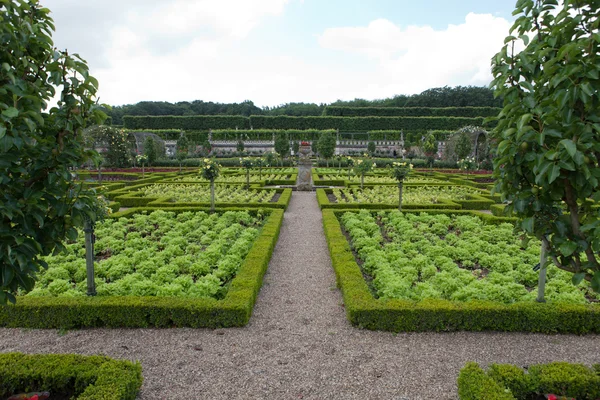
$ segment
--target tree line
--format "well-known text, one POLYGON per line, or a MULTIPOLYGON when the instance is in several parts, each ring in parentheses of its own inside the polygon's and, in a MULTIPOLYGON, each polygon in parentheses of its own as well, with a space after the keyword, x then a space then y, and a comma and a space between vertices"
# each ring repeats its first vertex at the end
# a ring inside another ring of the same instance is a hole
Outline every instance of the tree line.
POLYGON ((346 101, 338 100, 330 104, 300 103, 287 103, 272 107, 259 107, 249 100, 238 103, 217 103, 208 101, 196 100, 189 102, 185 101, 174 103, 159 101, 144 101, 133 104, 112 107, 107 113, 109 117, 109 123, 116 125, 123 125, 123 115, 146 116, 174 115, 178 116, 191 115, 240 115, 244 116, 257 115, 277 116, 281 115, 292 116, 321 116, 326 106, 371 107, 502 107, 502 98, 494 98, 492 90, 485 87, 466 86, 446 87, 428 89, 419 94, 407 95, 397 95, 391 98, 373 100, 357 99, 346 101))

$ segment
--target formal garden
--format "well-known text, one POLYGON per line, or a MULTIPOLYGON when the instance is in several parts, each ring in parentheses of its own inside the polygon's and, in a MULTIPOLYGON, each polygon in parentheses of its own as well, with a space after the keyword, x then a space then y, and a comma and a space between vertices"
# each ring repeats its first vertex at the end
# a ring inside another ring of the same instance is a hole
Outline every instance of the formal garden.
MULTIPOLYGON (((107 123, 108 108, 95 102, 98 84, 79 57, 52 49, 50 12, 27 2, 1 2, 3 55, 0 77, 0 217, 0 334, 7 337, 46 334, 53 338, 75 331, 102 336, 107 331, 173 333, 232 335, 265 341, 265 349, 275 347, 268 305, 277 309, 277 323, 293 327, 295 315, 303 315, 301 333, 285 333, 313 343, 329 336, 339 346, 329 324, 307 333, 302 330, 314 318, 347 317, 340 325, 352 344, 358 331, 382 358, 377 340, 412 339, 438 334, 441 342, 454 334, 511 335, 517 341, 527 337, 590 338, 596 347, 585 349, 587 364, 551 358, 535 364, 513 364, 498 355, 465 361, 455 376, 441 378, 454 392, 442 395, 467 400, 524 399, 600 400, 600 360, 597 349, 600 326, 600 151, 598 34, 598 10, 570 3, 518 1, 513 32, 492 62, 494 93, 503 99, 503 107, 374 107, 326 106, 319 115, 117 115, 122 125, 107 123), (57 85, 63 90, 58 106, 43 112, 57 85), (332 303, 338 295, 338 313, 324 315, 323 298, 332 303), (33 21, 28 31, 19 31, 23 17, 33 21), (280 271, 297 274, 294 285, 280 271), (307 284, 320 278, 320 292, 307 284), (517 53, 512 44, 519 42, 525 48, 517 53), (322 276, 336 284, 328 289, 322 276)), ((40 354, 35 346, 19 352, 0 349, 0 397, 12 399, 126 399, 162 397, 167 389, 152 387, 153 367, 146 376, 147 358, 107 356, 117 351, 90 355, 76 347, 66 354, 40 354)), ((238 351, 261 352, 249 347, 238 351)), ((192 347, 200 355, 202 345, 192 347)))

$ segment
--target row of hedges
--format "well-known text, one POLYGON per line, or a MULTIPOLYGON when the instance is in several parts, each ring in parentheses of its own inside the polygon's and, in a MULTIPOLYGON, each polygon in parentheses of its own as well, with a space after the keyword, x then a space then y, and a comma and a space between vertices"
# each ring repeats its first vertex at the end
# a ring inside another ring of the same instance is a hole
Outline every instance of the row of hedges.
POLYGON ((579 400, 595 400, 600 398, 600 363, 590 368, 582 364, 572 364, 564 362, 555 362, 529 366, 526 371, 517 366, 509 364, 491 364, 487 372, 480 368, 477 363, 469 362, 461 371, 458 378, 458 392, 460 400, 522 400, 534 398, 536 394, 546 395, 553 394, 562 398, 575 398, 579 400))
POLYGON ((47 391, 51 393, 51 398, 95 399, 114 400, 131 400, 135 399, 143 381, 141 364, 116 360, 103 356, 84 356, 72 354, 29 355, 18 353, 0 354, 0 398, 6 398, 14 394, 47 391))
POLYGON ((493 107, 447 107, 443 108, 429 107, 355 107, 333 106, 326 106, 322 115, 327 116, 352 117, 379 116, 404 116, 427 117, 441 116, 464 117, 474 118, 475 117, 493 117, 498 115, 501 109, 493 107))
POLYGON ((249 117, 237 116, 123 116, 124 126, 128 129, 140 130, 145 129, 159 130, 164 129, 202 130, 217 129, 254 129, 287 130, 323 130, 336 129, 346 132, 366 132, 372 130, 455 130, 468 125, 483 125, 484 118, 480 117, 473 118, 463 117, 329 117, 309 116, 305 117, 283 116, 260 116, 254 115, 249 117))
MULTIPOLYGON (((391 331, 504 331, 557 333, 575 333, 579 334, 600 332, 600 306, 591 304, 575 305, 544 303, 517 303, 509 305, 485 301, 460 302, 436 299, 429 299, 418 302, 390 299, 386 300, 376 299, 372 295, 352 252, 350 245, 342 232, 338 216, 345 211, 323 210, 323 219, 324 229, 338 283, 342 293, 348 318, 353 325, 367 329, 391 331)), ((479 212, 458 210, 422 210, 430 214, 469 214, 478 216, 487 223, 514 222, 514 219, 497 217, 479 212)))
MULTIPOLYGON (((336 209, 353 210, 362 209, 371 210, 398 209, 398 204, 384 203, 331 203, 327 195, 332 193, 332 189, 317 189, 317 199, 320 209, 336 209)), ((419 204, 403 203, 402 208, 404 210, 421 210, 425 209, 430 210, 436 209, 447 210, 461 209, 461 205, 458 201, 440 200, 439 203, 433 204, 419 204)))
MULTIPOLYGON (((152 326, 161 328, 174 327, 212 328, 242 326, 246 325, 250 318, 255 301, 262 284, 262 280, 278 238, 284 211, 280 209, 264 209, 263 212, 269 215, 261 232, 233 280, 224 299, 218 300, 210 298, 142 297, 133 296, 87 297, 70 298, 66 297, 20 297, 15 305, 0 306, 0 327, 18 327, 42 329, 69 329, 83 327, 122 327, 135 328, 152 326)), ((143 211, 150 212, 161 208, 135 208, 113 214, 112 218, 128 217, 143 211)), ((175 212, 194 211, 209 211, 205 208, 179 207, 168 209, 175 212)), ((248 210, 243 207, 236 210, 248 210)))
POLYGON ((287 135, 291 141, 300 141, 304 140, 309 141, 318 140, 322 133, 328 132, 332 134, 336 134, 336 131, 332 129, 325 130, 311 129, 304 130, 294 129, 285 129, 281 130, 275 129, 266 129, 238 130, 227 129, 223 130, 212 130, 212 140, 262 140, 269 141, 281 135, 287 135))

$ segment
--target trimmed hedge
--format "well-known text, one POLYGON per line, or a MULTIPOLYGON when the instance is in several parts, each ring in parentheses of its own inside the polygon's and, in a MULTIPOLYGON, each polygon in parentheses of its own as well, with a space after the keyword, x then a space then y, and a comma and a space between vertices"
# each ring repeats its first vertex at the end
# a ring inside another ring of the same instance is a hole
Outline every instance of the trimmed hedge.
POLYGON ((331 117, 327 116, 323 117, 311 116, 304 117, 284 116, 261 116, 253 115, 249 117, 251 126, 255 129, 336 129, 346 132, 366 132, 372 130, 455 130, 468 125, 483 125, 485 118, 443 117, 331 117))
POLYGON ((600 398, 600 375, 598 371, 599 365, 590 368, 582 364, 572 364, 564 362, 555 362, 529 366, 526 373, 522 368, 509 364, 491 364, 487 373, 474 362, 470 362, 461 370, 458 379, 458 391, 460 400, 530 399, 535 394, 564 396, 581 400, 594 400, 600 398))
MULTIPOLYGON (((317 193, 317 199, 320 209, 340 209, 351 210, 362 209, 371 210, 398 209, 398 204, 386 203, 331 203, 326 195, 332 193, 332 189, 323 189, 316 189, 317 193)), ((419 204, 403 203, 402 206, 403 210, 410 210, 439 209, 443 210, 460 209, 461 205, 456 201, 440 200, 440 203, 436 204, 419 204)))
POLYGON ((139 362, 134 363, 123 360, 116 360, 103 356, 86 356, 71 354, 61 354, 31 355, 19 353, 0 354, 0 398, 7 398, 13 394, 44 391, 50 392, 53 398, 58 394, 69 395, 69 398, 95 400, 134 400, 142 384, 142 368, 139 362))
POLYGON ((198 116, 129 116, 127 115, 123 117, 123 125, 125 129, 138 130, 168 130, 177 129, 199 131, 213 129, 249 129, 249 118, 242 116, 218 116, 220 115, 211 116, 204 115, 198 116))
POLYGON ((282 130, 266 129, 238 130, 226 129, 224 130, 213 130, 212 135, 212 140, 239 140, 272 140, 274 135, 276 137, 287 134, 291 141, 300 141, 305 140, 309 141, 318 140, 321 134, 327 132, 331 133, 335 135, 336 131, 331 129, 327 130, 308 129, 306 130, 292 129, 282 130))
MULTIPOLYGON (((323 213, 324 229, 338 283, 342 293, 348 318, 353 325, 367 329, 393 331, 491 331, 539 332, 546 333, 600 333, 600 306, 589 304, 584 305, 543 303, 517 303, 509 305, 485 301, 457 302, 445 300, 431 299, 418 302, 390 299, 386 300, 374 298, 365 281, 347 240, 343 234, 337 215, 345 211, 325 209, 323 213)), ((496 224, 507 222, 516 222, 515 218, 502 218, 474 211, 458 210, 414 210, 415 213, 421 211, 431 214, 463 214, 476 215, 487 223, 496 224)))
MULTIPOLYGON (((124 327, 133 328, 154 326, 162 328, 175 327, 213 328, 243 326, 248 323, 270 259, 278 238, 284 211, 279 209, 264 209, 263 213, 270 214, 260 234, 231 283, 226 296, 221 300, 202 298, 197 299, 170 297, 139 297, 135 296, 85 297, 72 298, 62 297, 28 297, 18 298, 15 305, 0 306, 0 326, 45 329, 69 329, 83 327, 124 327)), ((126 217, 145 210, 150 212, 159 209, 147 207, 128 210, 112 214, 112 218, 126 217)), ((169 208, 176 212, 209 210, 189 207, 169 208)), ((248 209, 236 208, 245 211, 248 209)))
POLYGON ((429 107, 355 107, 333 106, 326 106, 323 112, 324 116, 356 117, 375 116, 403 116, 426 117, 445 116, 474 118, 475 117, 493 117, 498 115, 502 108, 488 107, 447 107, 443 108, 429 107))

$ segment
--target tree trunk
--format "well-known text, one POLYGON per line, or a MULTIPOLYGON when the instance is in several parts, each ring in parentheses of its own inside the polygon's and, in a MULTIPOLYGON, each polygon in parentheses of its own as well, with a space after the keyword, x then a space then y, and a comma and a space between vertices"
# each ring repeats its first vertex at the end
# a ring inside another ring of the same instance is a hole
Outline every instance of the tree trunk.
POLYGON ((541 246, 540 263, 540 267, 538 281, 538 293, 536 301, 544 304, 545 300, 544 295, 545 295, 546 273, 547 272, 546 265, 547 258, 546 251, 547 253, 546 245, 544 241, 542 241, 541 246))
POLYGON ((361 176, 361 190, 363 189, 364 183, 364 173, 362 173, 361 176))
POLYGON ((399 211, 402 211, 402 206, 403 188, 403 182, 399 182, 398 184, 399 192, 399 211))
POLYGON ((179 174, 183 173, 182 172, 182 162, 180 162, 179 165, 179 174))
POLYGON ((96 292, 94 276, 94 242, 93 238, 94 230, 91 222, 86 218, 84 225, 85 241, 86 259, 87 281, 87 296, 95 296, 96 292))
POLYGON ((210 212, 213 213, 215 212, 215 198, 214 183, 214 179, 210 181, 210 189, 211 203, 210 212))
POLYGON ((102 182, 102 178, 101 167, 102 166, 98 165, 98 181, 101 182, 102 182))

